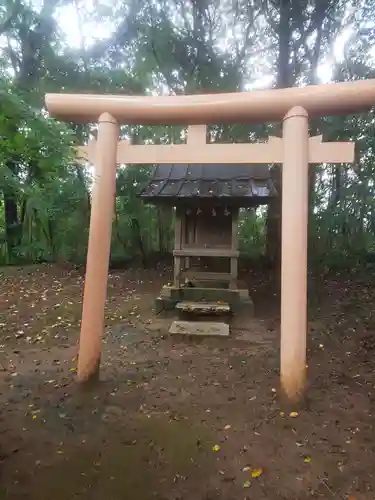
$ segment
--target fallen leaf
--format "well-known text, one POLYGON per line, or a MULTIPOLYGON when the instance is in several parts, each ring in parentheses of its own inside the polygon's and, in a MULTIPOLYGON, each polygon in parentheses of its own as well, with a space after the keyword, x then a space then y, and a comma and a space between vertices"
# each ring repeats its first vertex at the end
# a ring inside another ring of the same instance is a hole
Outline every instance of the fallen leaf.
POLYGON ((244 488, 249 488, 251 486, 251 482, 248 480, 244 482, 243 485, 244 488))
POLYGON ((220 451, 220 446, 216 444, 217 445, 215 445, 212 447, 212 451, 216 452, 220 451))
POLYGON ((263 469, 261 468, 255 468, 257 469, 252 469, 251 474, 251 475, 253 478, 257 478, 261 476, 263 473, 263 469))
POLYGON ((228 424, 226 426, 225 424, 224 430, 228 430, 232 427, 230 426, 232 425, 228 424))
POLYGON ((293 418, 299 417, 297 416, 299 415, 298 412, 292 412, 288 415, 293 418))
POLYGON ((312 460, 310 456, 306 456, 304 459, 305 464, 306 463, 310 463, 311 461, 312 460))

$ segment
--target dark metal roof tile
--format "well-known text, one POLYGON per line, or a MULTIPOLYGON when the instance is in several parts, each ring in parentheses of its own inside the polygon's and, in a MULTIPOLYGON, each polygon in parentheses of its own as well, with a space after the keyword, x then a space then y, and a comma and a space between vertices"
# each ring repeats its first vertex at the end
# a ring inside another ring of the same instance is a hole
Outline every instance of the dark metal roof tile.
POLYGON ((176 180, 168 179, 159 194, 159 195, 164 196, 177 196, 179 193, 181 189, 184 182, 183 180, 176 180))
POLYGON ((240 164, 175 164, 171 165, 161 164, 155 167, 149 183, 139 195, 144 198, 173 197, 226 197, 241 198, 274 196, 276 192, 271 179, 268 165, 240 164))

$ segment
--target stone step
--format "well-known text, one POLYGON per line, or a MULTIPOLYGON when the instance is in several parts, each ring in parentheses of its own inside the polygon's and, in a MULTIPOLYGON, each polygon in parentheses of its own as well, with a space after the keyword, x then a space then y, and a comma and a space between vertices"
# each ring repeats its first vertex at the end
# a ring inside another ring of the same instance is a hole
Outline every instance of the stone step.
POLYGON ((221 322, 209 322, 203 321, 199 322, 189 321, 174 321, 171 326, 169 330, 169 334, 187 335, 210 336, 229 336, 230 333, 228 324, 221 322))
POLYGON ((215 302, 211 301, 204 302, 204 301, 195 302, 195 301, 184 300, 177 303, 175 308, 183 312, 187 312, 197 314, 222 314, 229 313, 231 309, 229 303, 219 301, 215 302))

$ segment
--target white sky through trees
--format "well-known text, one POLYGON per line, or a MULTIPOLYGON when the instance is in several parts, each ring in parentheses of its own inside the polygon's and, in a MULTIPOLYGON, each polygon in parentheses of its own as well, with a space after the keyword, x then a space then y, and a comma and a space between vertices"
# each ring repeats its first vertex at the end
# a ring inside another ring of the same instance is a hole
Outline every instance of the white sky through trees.
MULTIPOLYGON (((94 19, 97 1, 93 0, 86 0, 82 3, 72 3, 59 8, 56 15, 61 30, 65 37, 67 45, 73 48, 80 48, 83 42, 87 48, 95 42, 109 37, 115 30, 115 22, 111 23, 107 21, 99 22, 94 19), (86 18, 92 17, 91 21, 86 18)), ((332 65, 333 61, 325 61, 318 67, 318 75, 319 79, 322 83, 326 83, 330 82, 332 74, 332 65)), ((334 56, 338 62, 343 59, 345 43, 351 33, 345 32, 335 41, 334 56)), ((245 86, 246 90, 257 88, 268 88, 272 85, 273 75, 265 74, 255 82, 245 86)), ((107 0, 104 4, 109 7, 115 5, 116 0, 107 0)), ((39 0, 34 0, 36 4, 39 0)))

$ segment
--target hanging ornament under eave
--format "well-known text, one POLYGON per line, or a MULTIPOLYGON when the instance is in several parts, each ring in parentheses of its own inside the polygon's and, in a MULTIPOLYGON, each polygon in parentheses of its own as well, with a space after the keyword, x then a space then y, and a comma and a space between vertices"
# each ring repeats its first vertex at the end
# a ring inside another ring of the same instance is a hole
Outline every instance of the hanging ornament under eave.
POLYGON ((215 216, 216 216, 216 211, 214 207, 212 210, 212 215, 215 216))
POLYGON ((224 214, 225 216, 229 216, 230 214, 230 213, 227 207, 225 205, 224 214))

